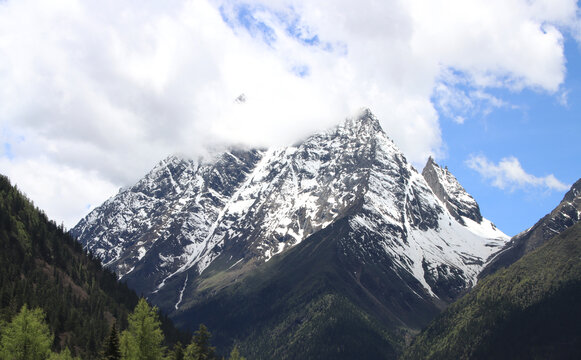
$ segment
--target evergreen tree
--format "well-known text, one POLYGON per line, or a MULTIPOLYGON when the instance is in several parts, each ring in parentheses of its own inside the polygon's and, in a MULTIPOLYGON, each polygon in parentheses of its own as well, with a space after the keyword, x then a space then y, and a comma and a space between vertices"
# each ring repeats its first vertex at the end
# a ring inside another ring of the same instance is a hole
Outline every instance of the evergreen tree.
POLYGON ((207 328, 204 324, 200 324, 199 329, 195 332, 190 345, 186 349, 185 355, 185 359, 190 360, 204 360, 217 359, 215 352, 215 347, 210 346, 210 341, 211 335, 207 328))
POLYGON ((79 360, 79 358, 77 357, 73 357, 69 349, 67 348, 64 349, 64 350, 59 353, 52 353, 49 358, 49 360, 79 360))
POLYGON ((39 308, 29 310, 25 304, 20 311, 2 331, 2 336, 0 342, 0 358, 8 360, 42 360, 47 359, 50 355, 50 348, 53 338, 48 326, 45 322, 45 313, 39 308))
POLYGON ((178 341, 173 347, 169 357, 169 360, 184 360, 184 350, 182 345, 181 342, 178 341))
POLYGON ((205 359, 202 355, 198 345, 192 342, 186 347, 184 355, 184 359, 187 360, 200 360, 205 359))
POLYGON ((116 329, 116 324, 113 324, 109 336, 106 340, 104 346, 103 353, 103 357, 102 355, 103 360, 120 360, 121 358, 120 342, 117 330, 116 329))
POLYGON ((120 339, 120 343, 121 359, 125 360, 130 359, 130 353, 131 349, 130 342, 130 336, 128 332, 129 331, 123 331, 121 334, 120 339))
POLYGON ((127 330, 123 332, 121 343, 121 352, 124 359, 131 360, 155 360, 162 359, 165 349, 162 345, 164 338, 163 332, 160 327, 161 323, 158 317, 158 311, 157 307, 151 308, 144 298, 139 301, 132 314, 129 315, 129 325, 127 330))
POLYGON ((239 350, 237 345, 235 345, 230 354, 229 359, 230 360, 246 360, 246 358, 240 355, 239 350))

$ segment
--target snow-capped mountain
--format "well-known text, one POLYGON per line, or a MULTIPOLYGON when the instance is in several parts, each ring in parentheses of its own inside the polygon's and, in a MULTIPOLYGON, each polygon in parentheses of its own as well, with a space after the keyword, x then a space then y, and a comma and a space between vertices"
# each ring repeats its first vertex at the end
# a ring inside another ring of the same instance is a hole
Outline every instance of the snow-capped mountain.
POLYGON ((378 120, 367 109, 359 116, 349 119, 334 129, 312 136, 296 146, 263 150, 236 150, 222 153, 210 160, 196 161, 173 156, 161 162, 137 184, 122 191, 89 214, 71 232, 93 253, 138 291, 147 296, 164 298, 167 310, 179 310, 188 294, 192 295, 200 284, 194 280, 207 271, 231 271, 242 268, 256 268, 338 221, 347 219, 350 234, 340 244, 359 263, 386 263, 400 278, 413 279, 416 284, 410 287, 417 296, 448 302, 474 284, 485 260, 504 245, 508 238, 491 223, 482 217, 477 204, 448 171, 441 168, 430 159, 422 174, 418 173, 381 128, 378 120))
POLYGON ((495 272, 501 268, 509 266, 526 254, 534 250, 552 238, 581 221, 581 179, 579 179, 565 195, 563 199, 556 208, 546 215, 530 228, 514 236, 505 246, 502 250, 496 253, 488 262, 479 277, 483 277, 495 272))

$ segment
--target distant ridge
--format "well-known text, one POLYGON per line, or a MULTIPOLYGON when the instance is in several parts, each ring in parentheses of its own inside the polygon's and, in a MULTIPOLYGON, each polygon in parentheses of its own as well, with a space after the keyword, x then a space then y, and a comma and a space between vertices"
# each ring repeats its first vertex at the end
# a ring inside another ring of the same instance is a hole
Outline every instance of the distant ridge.
POLYGON ((537 248, 556 235, 574 225, 581 220, 581 179, 579 179, 565 195, 563 199, 555 209, 541 219, 532 227, 516 235, 506 244, 504 248, 492 257, 479 276, 481 278, 493 273, 504 267, 508 267, 526 254, 537 248))

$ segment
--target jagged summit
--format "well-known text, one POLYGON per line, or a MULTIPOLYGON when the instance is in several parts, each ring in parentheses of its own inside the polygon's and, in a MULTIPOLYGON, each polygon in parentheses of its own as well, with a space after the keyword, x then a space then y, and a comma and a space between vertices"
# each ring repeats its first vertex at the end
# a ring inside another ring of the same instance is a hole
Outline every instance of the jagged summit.
POLYGON ((343 123, 343 124, 336 128, 338 132, 339 131, 347 131, 353 134, 359 134, 364 133, 370 135, 376 132, 383 132, 383 130, 378 119, 371 111, 372 110, 366 108, 366 109, 361 110, 361 112, 355 116, 347 118, 343 123))
POLYGON ((470 219, 480 224, 483 218, 480 212, 479 206, 472 196, 462 187, 454 175, 452 175, 448 169, 440 167, 431 156, 430 156, 422 172, 423 177, 424 177, 432 190, 436 195, 446 206, 448 210, 461 224, 465 224, 464 218, 470 219))
POLYGON ((451 174, 432 163, 427 171, 430 182, 419 174, 381 128, 379 121, 368 109, 360 115, 346 120, 334 129, 310 137, 295 146, 262 150, 226 151, 207 163, 171 157, 162 162, 134 186, 110 199, 80 222, 71 232, 87 247, 139 292, 149 297, 167 311, 180 311, 195 298, 202 278, 218 272, 251 271, 278 254, 282 254, 339 221, 343 223, 337 250, 349 258, 354 267, 374 264, 402 282, 403 291, 425 303, 450 301, 474 284, 484 262, 508 238, 481 216, 478 206, 451 174))

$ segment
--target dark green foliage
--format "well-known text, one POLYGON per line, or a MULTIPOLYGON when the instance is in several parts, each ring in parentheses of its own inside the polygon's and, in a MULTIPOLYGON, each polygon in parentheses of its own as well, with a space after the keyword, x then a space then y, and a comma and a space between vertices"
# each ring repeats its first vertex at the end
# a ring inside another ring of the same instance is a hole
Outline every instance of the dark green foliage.
POLYGON ((229 359, 230 360, 246 360, 246 358, 240 355, 240 353, 237 345, 235 345, 230 354, 229 359))
POLYGON ((178 341, 179 342, 175 343, 169 355, 169 360, 184 360, 184 352, 183 345, 178 341))
POLYGON ((79 360, 71 355, 70 349, 66 348, 59 353, 50 352, 50 347, 52 343, 52 335, 48 326, 45 321, 45 313, 40 309, 29 310, 25 304, 19 313, 14 317, 10 323, 1 327, 2 333, 0 339, 0 359, 11 360, 79 360))
POLYGON ((581 308, 578 302, 581 297, 581 224, 577 224, 551 240, 509 267, 487 277, 468 294, 450 307, 418 336, 403 358, 409 359, 581 359, 581 308))
POLYGON ((199 329, 195 332, 191 342, 186 349, 185 354, 185 359, 190 360, 211 360, 218 359, 215 352, 215 347, 212 347, 210 342, 211 334, 207 328, 204 324, 200 324, 199 329))
POLYGON ((102 359, 105 360, 120 360, 121 358, 120 342, 118 333, 116 327, 115 323, 111 328, 110 334, 106 341, 104 345, 102 359))
POLYGON ((0 175, 0 270, 0 321, 9 322, 25 303, 32 308, 40 307, 46 312, 47 320, 51 333, 55 335, 51 348, 57 352, 68 347, 74 355, 79 355, 84 359, 96 358, 108 333, 114 318, 122 328, 126 326, 128 313, 136 304, 138 299, 135 293, 117 281, 115 274, 102 268, 100 262, 89 254, 85 253, 79 243, 65 232, 62 226, 58 226, 39 210, 4 177, 0 175))

